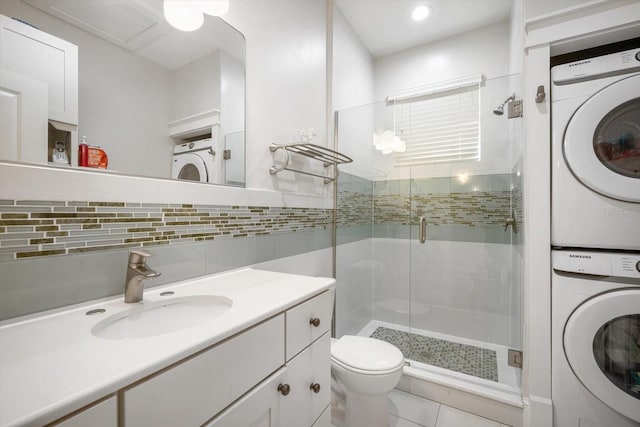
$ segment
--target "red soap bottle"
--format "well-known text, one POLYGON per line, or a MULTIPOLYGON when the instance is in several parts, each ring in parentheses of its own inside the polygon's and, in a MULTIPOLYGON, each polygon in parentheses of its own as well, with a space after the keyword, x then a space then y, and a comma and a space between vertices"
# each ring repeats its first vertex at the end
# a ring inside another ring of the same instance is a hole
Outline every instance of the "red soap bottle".
POLYGON ((88 167, 88 159, 89 155, 88 151, 89 147, 87 143, 86 142, 86 136, 82 136, 81 143, 80 141, 78 152, 78 166, 88 167))

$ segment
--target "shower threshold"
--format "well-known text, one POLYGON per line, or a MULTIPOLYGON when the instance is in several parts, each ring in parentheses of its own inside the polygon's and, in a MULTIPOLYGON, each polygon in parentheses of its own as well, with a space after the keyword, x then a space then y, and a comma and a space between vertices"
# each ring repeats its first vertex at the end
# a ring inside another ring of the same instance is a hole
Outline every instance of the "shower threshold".
POLYGON ((405 374, 429 381, 437 380, 436 382, 511 404, 521 405, 520 369, 508 365, 507 360, 508 347, 443 334, 430 331, 416 329, 376 320, 371 320, 357 335, 369 336, 389 342, 397 346, 402 352, 408 364, 405 368, 405 374))

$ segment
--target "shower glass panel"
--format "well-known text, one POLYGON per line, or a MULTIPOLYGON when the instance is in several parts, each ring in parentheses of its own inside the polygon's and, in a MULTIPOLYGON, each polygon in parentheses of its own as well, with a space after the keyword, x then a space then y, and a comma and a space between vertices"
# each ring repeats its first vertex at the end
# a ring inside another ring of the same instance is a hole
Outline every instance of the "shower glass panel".
POLYGON ((512 94, 520 101, 519 75, 483 80, 474 87, 467 86, 445 91, 446 98, 437 93, 394 102, 382 102, 338 111, 338 150, 355 159, 352 164, 341 166, 337 187, 336 258, 337 297, 336 308, 336 335, 357 334, 371 336, 391 342, 401 349, 415 374, 425 371, 519 394, 520 370, 507 364, 508 349, 521 350, 522 224, 522 177, 523 131, 521 118, 508 118, 509 105, 505 103, 503 116, 493 112, 512 94), (421 230, 421 217, 426 226, 421 230))

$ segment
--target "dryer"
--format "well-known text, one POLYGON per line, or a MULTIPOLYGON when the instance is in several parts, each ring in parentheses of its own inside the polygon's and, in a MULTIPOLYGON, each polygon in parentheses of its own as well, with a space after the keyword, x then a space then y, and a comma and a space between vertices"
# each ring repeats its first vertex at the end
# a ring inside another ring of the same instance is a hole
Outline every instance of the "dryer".
POLYGON ((575 247, 609 249, 640 250, 640 48, 636 48, 555 66, 551 70, 552 90, 552 245, 556 247, 575 247))
POLYGON ((216 149, 213 139, 209 138, 193 142, 187 142, 177 145, 174 149, 172 168, 172 178, 175 179, 214 183, 220 183, 220 168, 216 156, 216 149))
POLYGON ((556 251, 552 253, 553 278, 552 286, 552 395, 555 427, 640 427, 640 253, 577 251, 556 251))

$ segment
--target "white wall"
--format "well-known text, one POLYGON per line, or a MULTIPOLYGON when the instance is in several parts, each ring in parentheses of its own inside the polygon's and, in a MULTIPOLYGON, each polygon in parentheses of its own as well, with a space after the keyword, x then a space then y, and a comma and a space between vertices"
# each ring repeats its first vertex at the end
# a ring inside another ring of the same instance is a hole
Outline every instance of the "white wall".
POLYGON ((207 111, 221 108, 221 51, 217 50, 212 53, 197 59, 173 70, 172 93, 174 98, 172 116, 171 120, 177 120, 207 111))
MULTIPOLYGON (((377 58, 375 64, 376 89, 375 96, 377 101, 382 101, 390 94, 413 88, 478 74, 483 74, 487 78, 481 89, 480 107, 481 115, 481 161, 398 168, 393 167, 393 155, 383 155, 378 152, 374 153, 374 167, 384 172, 387 176, 378 179, 400 179, 430 177, 455 176, 464 173, 469 175, 480 174, 510 173, 513 165, 510 158, 507 116, 496 116, 492 114, 493 109, 511 94, 511 78, 506 77, 510 70, 510 26, 507 21, 478 29, 431 43, 377 58)), ((381 107, 376 117, 376 128, 393 129, 393 107, 381 107)))
POLYGON ((375 111, 372 106, 365 106, 374 102, 375 83, 374 64, 374 59, 351 28, 337 5, 334 8, 333 31, 333 80, 332 93, 333 111, 339 111, 338 124, 338 150, 355 160, 353 163, 341 166, 339 170, 369 179, 372 162, 371 139, 375 111))
MULTIPOLYGON (((231 2, 231 8, 225 20, 242 32, 246 37, 247 121, 247 187, 321 195, 329 198, 332 186, 323 184, 321 179, 285 171, 275 176, 269 174, 268 170, 275 158, 268 148, 270 143, 289 144, 299 139, 299 127, 313 127, 318 136, 313 142, 326 146, 326 28, 327 6, 325 1, 271 0, 266 1, 243 1, 231 2)), ((293 166, 324 174, 323 165, 315 160, 297 158, 293 166)))

